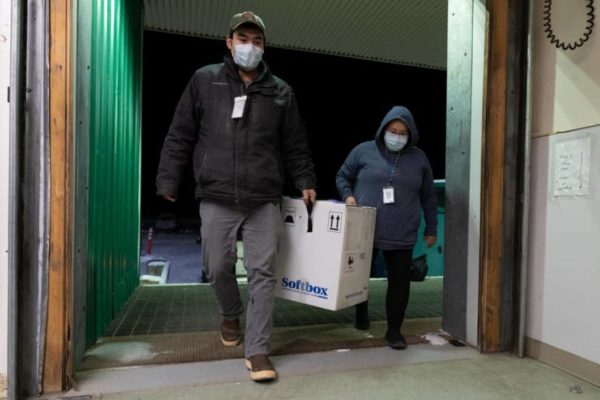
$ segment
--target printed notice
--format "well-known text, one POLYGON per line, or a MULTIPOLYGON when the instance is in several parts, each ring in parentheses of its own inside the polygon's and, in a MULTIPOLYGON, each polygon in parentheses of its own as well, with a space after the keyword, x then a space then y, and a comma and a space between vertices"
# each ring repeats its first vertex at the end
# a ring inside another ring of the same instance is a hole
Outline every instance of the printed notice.
POLYGON ((583 196, 589 194, 590 166, 590 160, 591 138, 587 138, 555 143, 554 158, 554 196, 583 196))

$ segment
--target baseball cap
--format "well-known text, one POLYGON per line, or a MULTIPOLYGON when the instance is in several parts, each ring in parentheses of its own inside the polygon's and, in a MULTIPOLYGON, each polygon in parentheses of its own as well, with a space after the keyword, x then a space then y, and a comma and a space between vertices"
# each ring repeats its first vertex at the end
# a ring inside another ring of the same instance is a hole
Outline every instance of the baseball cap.
POLYGON ((245 11, 234 15, 231 19, 229 27, 229 31, 232 32, 240 26, 247 23, 252 24, 259 28, 265 34, 265 27, 264 23, 261 18, 257 15, 250 11, 245 11))

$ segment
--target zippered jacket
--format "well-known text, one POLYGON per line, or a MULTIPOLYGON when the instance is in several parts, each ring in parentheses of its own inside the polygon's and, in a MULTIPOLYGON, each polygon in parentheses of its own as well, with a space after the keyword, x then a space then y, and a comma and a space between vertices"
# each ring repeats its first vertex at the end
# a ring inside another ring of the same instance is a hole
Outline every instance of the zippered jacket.
POLYGON ((239 77, 238 70, 230 56, 225 56, 224 63, 209 65, 197 70, 185 89, 179 102, 163 146, 156 180, 157 194, 176 197, 183 171, 191 156, 196 184, 195 194, 197 198, 217 200, 248 205, 280 200, 286 169, 298 190, 314 189, 316 182, 312 160, 307 142, 304 124, 299 114, 293 90, 287 83, 270 73, 267 65, 262 61, 257 78, 246 87, 239 77), (234 98, 247 95, 242 118, 232 118, 234 98))

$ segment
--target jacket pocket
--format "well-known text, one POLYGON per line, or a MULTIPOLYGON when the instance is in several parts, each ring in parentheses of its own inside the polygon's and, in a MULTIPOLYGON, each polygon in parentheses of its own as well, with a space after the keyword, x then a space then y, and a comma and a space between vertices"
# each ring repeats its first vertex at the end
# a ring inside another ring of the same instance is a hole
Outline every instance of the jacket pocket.
POLYGON ((251 99, 251 118, 250 116, 251 128, 254 130, 277 130, 280 124, 284 106, 278 96, 276 92, 267 92, 253 95, 251 99))

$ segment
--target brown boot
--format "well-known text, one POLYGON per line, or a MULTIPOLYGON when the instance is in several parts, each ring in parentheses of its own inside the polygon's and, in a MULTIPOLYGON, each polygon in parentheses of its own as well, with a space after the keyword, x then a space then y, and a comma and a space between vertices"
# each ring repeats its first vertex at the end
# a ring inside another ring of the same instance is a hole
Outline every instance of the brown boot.
POLYGON ((221 338, 223 345, 230 347, 232 346, 236 346, 240 343, 241 337, 241 331, 240 326, 239 319, 235 319, 233 320, 223 320, 221 327, 221 338))
POLYGON ((277 378, 277 373, 274 368, 267 355, 263 354, 248 357, 245 361, 246 368, 251 371, 250 372, 251 379, 258 382, 261 381, 268 381, 273 380, 277 378))

